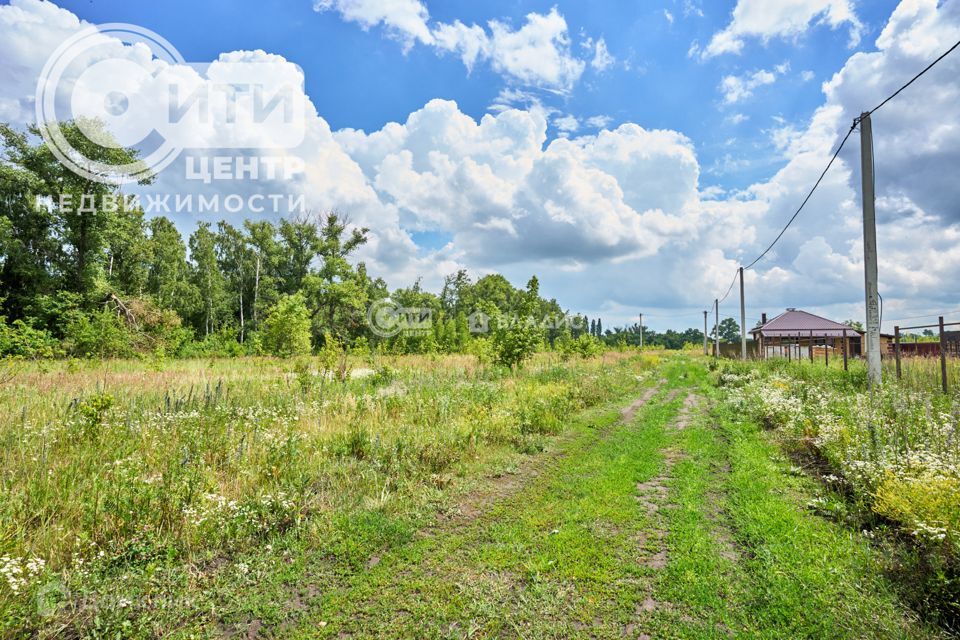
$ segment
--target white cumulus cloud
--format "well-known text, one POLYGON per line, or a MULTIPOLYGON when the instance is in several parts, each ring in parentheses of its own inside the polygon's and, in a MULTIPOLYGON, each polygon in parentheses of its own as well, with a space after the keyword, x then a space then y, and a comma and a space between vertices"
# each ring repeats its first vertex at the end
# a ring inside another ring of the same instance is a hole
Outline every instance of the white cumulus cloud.
MULTIPOLYGON (((493 69, 511 80, 527 85, 569 92, 583 73, 586 63, 572 53, 566 20, 555 7, 545 14, 533 12, 526 15, 524 23, 518 28, 500 20, 491 20, 485 28, 476 24, 468 25, 458 20, 451 23, 431 22, 427 7, 419 0, 315 0, 314 9, 318 11, 335 11, 346 21, 355 22, 366 28, 382 25, 390 35, 399 39, 407 50, 417 43, 432 46, 439 51, 457 54, 470 71, 479 60, 489 62, 493 69)), ((592 62, 595 68, 602 69, 596 65, 611 64, 613 60, 601 38, 592 62)))
POLYGON ((767 0, 738 0, 729 25, 715 34, 700 53, 704 59, 727 53, 740 53, 747 38, 755 38, 765 42, 773 38, 788 38, 800 36, 815 24, 825 24, 833 28, 848 25, 851 45, 857 44, 860 39, 862 28, 851 0, 778 0, 774 2, 767 0))
POLYGON ((725 76, 721 81, 720 87, 725 104, 734 104, 742 101, 752 96, 754 90, 761 86, 773 84, 777 77, 774 72, 767 70, 758 70, 741 76, 731 75, 725 76))

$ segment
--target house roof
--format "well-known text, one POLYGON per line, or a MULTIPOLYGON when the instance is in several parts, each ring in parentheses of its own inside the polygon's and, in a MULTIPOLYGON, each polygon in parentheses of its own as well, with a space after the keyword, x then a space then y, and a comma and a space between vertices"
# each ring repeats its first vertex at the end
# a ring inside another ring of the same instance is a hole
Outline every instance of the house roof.
POLYGON ((778 316, 750 332, 755 335, 760 334, 764 337, 788 337, 792 336, 807 337, 811 334, 815 337, 841 337, 845 334, 851 337, 858 336, 860 332, 848 326, 805 311, 790 308, 778 316))

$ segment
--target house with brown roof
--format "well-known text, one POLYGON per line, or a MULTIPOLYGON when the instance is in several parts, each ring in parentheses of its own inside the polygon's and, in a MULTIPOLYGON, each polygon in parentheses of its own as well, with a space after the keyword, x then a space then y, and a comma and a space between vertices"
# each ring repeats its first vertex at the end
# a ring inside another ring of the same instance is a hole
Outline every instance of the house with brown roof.
MULTIPOLYGON (((863 332, 844 324, 795 308, 788 308, 785 312, 768 321, 763 313, 761 325, 750 331, 757 344, 760 358, 782 357, 790 359, 811 358, 824 358, 860 355, 863 332)), ((885 348, 881 344, 881 352, 885 348)))

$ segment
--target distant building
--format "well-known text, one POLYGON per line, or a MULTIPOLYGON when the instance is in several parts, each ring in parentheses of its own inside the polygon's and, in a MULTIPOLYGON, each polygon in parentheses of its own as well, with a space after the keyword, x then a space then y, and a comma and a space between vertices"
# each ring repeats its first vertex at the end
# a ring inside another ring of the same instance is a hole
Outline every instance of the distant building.
MULTIPOLYGON (((792 359, 819 357, 842 356, 844 352, 849 356, 859 356, 862 352, 862 340, 863 332, 847 325, 796 308, 788 308, 785 312, 767 321, 765 313, 761 324, 750 332, 757 343, 760 357, 765 358, 782 357, 792 359)), ((881 353, 885 352, 892 341, 892 336, 881 334, 881 353)))

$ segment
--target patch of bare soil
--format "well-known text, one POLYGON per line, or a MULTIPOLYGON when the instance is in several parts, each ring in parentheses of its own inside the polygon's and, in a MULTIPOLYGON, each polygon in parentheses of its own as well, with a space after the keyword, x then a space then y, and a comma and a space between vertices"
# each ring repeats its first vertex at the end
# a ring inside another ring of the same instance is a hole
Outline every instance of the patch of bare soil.
POLYGON ((622 422, 628 422, 632 420, 640 409, 644 407, 657 392, 661 384, 666 381, 661 380, 657 385, 646 390, 644 394, 630 405, 622 410, 621 411, 621 418, 622 422))
MULTIPOLYGON (((664 453, 664 469, 661 474, 645 482, 637 484, 637 501, 653 525, 644 532, 638 541, 638 550, 641 556, 642 565, 655 571, 660 571, 666 568, 668 560, 668 554, 666 546, 666 525, 660 511, 669 506, 667 482, 674 465, 684 457, 683 453, 674 449, 666 449, 664 453)), ((643 639, 651 637, 640 630, 643 622, 656 611, 671 608, 671 603, 657 601, 649 592, 646 597, 637 607, 635 612, 636 620, 624 626, 623 633, 626 637, 643 639)), ((673 429, 684 429, 690 424, 692 411, 699 405, 699 398, 693 394, 686 394, 680 411, 672 425, 673 429)), ((670 402, 679 394, 679 390, 672 390, 663 401, 670 402)))
POLYGON ((691 423, 691 413, 700 406, 700 398, 694 394, 688 393, 684 399, 682 407, 677 420, 674 424, 674 427, 679 430, 685 429, 691 423))
MULTIPOLYGON (((501 472, 489 478, 478 488, 462 497, 458 504, 445 517, 441 517, 441 522, 450 525, 466 524, 480 517, 494 505, 514 495, 535 478, 554 460, 564 455, 564 448, 556 445, 563 443, 561 438, 547 455, 526 457, 517 468, 508 472, 501 472)), ((647 390, 635 401, 621 411, 621 423, 626 423, 633 419, 637 413, 659 391, 660 383, 647 390)), ((598 437, 604 437, 609 430, 598 433, 598 437)), ((432 535, 432 531, 426 530, 421 535, 432 535)))

